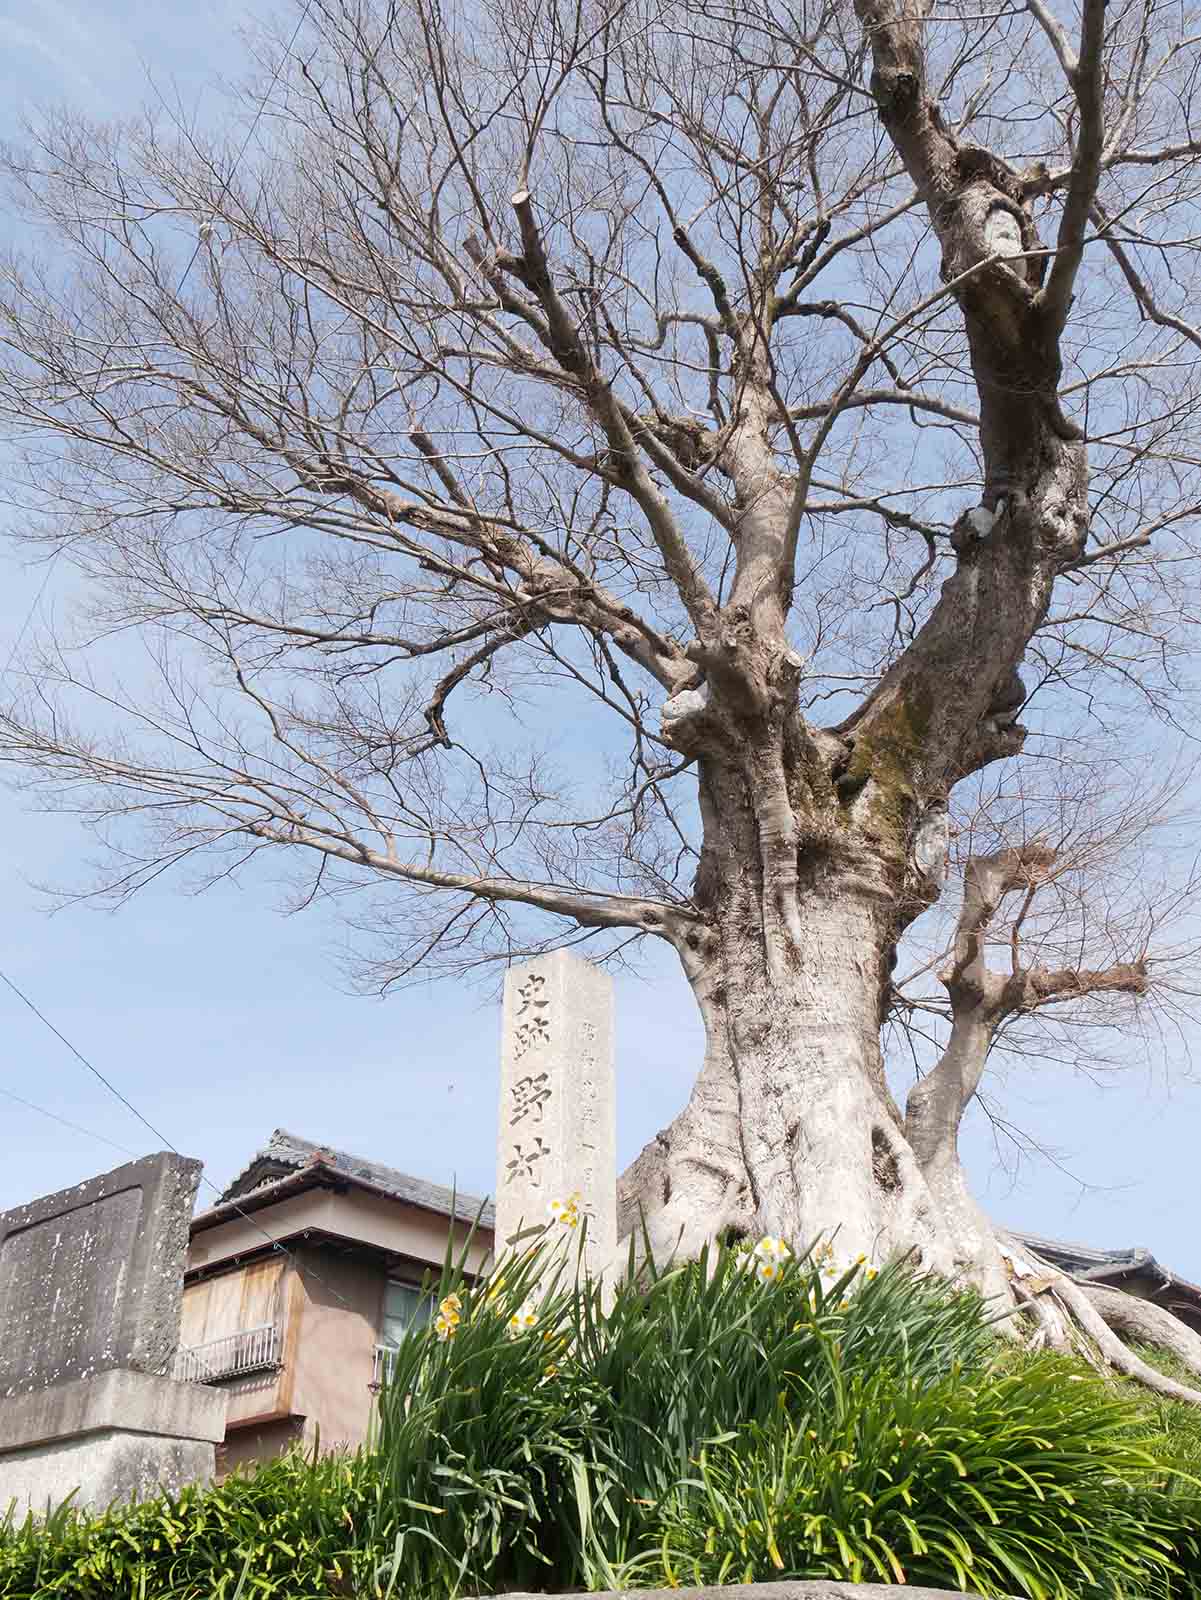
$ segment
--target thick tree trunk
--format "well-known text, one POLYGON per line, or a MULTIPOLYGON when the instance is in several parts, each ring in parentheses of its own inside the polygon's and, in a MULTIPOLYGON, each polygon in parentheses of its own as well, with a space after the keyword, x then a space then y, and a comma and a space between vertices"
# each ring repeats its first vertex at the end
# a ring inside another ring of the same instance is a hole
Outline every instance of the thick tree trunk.
MULTIPOLYGON (((882 1082, 878 1038, 881 960, 886 945, 879 905, 832 878, 820 894, 810 890, 798 907, 804 954, 783 979, 766 971, 761 929, 725 922, 711 946, 685 963, 707 1027, 706 1060, 686 1107, 644 1150, 619 1181, 619 1230, 623 1236, 645 1234, 656 1260, 694 1256, 714 1237, 781 1235, 798 1249, 829 1240, 843 1265, 861 1257, 878 1265, 904 1255, 919 1267, 980 1291, 990 1301, 1003 1332, 1018 1333, 1023 1319, 1044 1343, 1093 1351, 1110 1366, 1164 1395, 1201 1405, 1201 1392, 1164 1377, 1131 1352, 1118 1334, 1160 1345, 1201 1376, 1201 1341, 1168 1313, 1112 1290, 1077 1284, 995 1229, 971 1195, 957 1152, 960 1101, 941 1105, 938 1093, 912 1098, 905 1129, 882 1082)), ((974 1040, 964 1039, 967 1079, 976 1082, 974 1040)))
POLYGON ((956 1270, 991 1300, 1007 1305, 1014 1291, 994 1229, 971 1192, 959 1155, 958 1136, 963 1114, 975 1092, 987 1054, 990 1030, 976 1019, 955 1026, 940 1067, 915 1086, 907 1100, 905 1133, 930 1191, 932 1203, 952 1238, 956 1270), (951 1085, 938 1075, 946 1067, 951 1067, 951 1085))
POLYGON ((968 1264, 901 1130, 899 1115, 884 1082, 879 1043, 881 986, 891 941, 882 905, 829 869, 820 883, 809 883, 793 907, 799 936, 796 954, 770 972, 763 948, 764 930, 749 914, 754 896, 740 895, 742 914, 719 917, 711 943, 686 963, 707 1030, 707 1059, 686 1109, 641 1155, 621 1180, 622 1229, 635 1228, 640 1207, 657 1253, 680 1249, 689 1254, 720 1231, 779 1234, 799 1244, 832 1237, 839 1257, 878 1260, 915 1250, 923 1264, 949 1274, 968 1264))

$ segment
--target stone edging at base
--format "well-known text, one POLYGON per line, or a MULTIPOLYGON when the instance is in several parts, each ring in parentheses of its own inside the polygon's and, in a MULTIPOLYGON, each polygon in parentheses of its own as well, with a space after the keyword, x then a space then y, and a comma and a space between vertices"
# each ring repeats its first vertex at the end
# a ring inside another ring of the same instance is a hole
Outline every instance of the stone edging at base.
MULTIPOLYGON (((977 1596, 958 1591, 908 1586, 845 1583, 820 1579, 767 1582, 710 1587, 687 1587, 652 1590, 595 1592, 588 1595, 587 1600, 949 1600, 953 1597, 964 1596, 964 1600, 978 1600, 977 1596)), ((507 1592, 500 1600, 567 1600, 569 1596, 507 1592)))

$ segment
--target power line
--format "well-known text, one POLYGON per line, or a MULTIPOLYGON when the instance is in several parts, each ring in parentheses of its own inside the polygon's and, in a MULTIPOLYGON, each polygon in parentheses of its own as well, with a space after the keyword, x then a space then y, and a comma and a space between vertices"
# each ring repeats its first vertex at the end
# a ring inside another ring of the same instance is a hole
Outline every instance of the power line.
POLYGON ((44 594, 61 551, 61 547, 54 551, 47 565, 45 574, 13 643, 4 670, 4 675, 6 678, 38 606, 44 594))
POLYGON ((67 1119, 56 1113, 25 1099, 0 1085, 0 1093, 13 1102, 35 1112, 72 1130, 106 1144, 132 1159, 137 1159, 136 1153, 94 1130, 82 1126, 67 1119))
MULTIPOLYGON (((270 84, 262 96, 249 129, 226 178, 222 183, 217 196, 217 206, 228 192, 230 184, 243 158, 260 121, 268 99, 279 78, 283 60, 274 69, 270 84)), ((300 16, 284 53, 284 59, 290 53, 307 18, 313 0, 305 0, 300 16)), ((204 239, 202 235, 197 241, 176 289, 176 298, 180 294, 200 251, 204 239)))
MULTIPOLYGON (((1 969, 0 978, 9 989, 110 1093, 159 1141, 178 1156, 178 1148, 140 1112, 132 1103, 50 1020, 1 969)), ((258 106, 245 137, 217 194, 217 205, 224 198, 257 129, 271 92, 279 78, 283 63, 294 47, 313 1, 306 0, 284 53, 258 106)), ((5 667, 6 676, 49 581, 60 548, 53 555, 42 582, 13 645, 5 667)), ((287 1258, 297 1270, 301 1270, 293 1253, 234 1201, 225 1201, 235 1212, 287 1258)), ((176 297, 181 293, 203 243, 203 236, 198 239, 177 286, 176 297)), ((310 1269, 308 1274, 345 1306, 351 1305, 335 1288, 310 1269)), ((222 1200, 222 1191, 203 1173, 201 1180, 222 1200)), ((49 1112, 43 1113, 81 1132, 88 1132, 49 1112)), ((131 1154, 118 1145, 113 1146, 124 1153, 131 1154)), ((21 1099, 5 1090, 13 1100, 21 1099)), ((21 1102, 41 1111, 30 1102, 21 1102)))
MULTIPOLYGON (((0 979, 8 988, 109 1092, 115 1096, 153 1136, 177 1156, 182 1154, 176 1145, 140 1112, 132 1103, 61 1031, 1 968, 0 979)), ((222 1190, 202 1172, 201 1181, 211 1189, 221 1202, 232 1207, 235 1213, 288 1259, 296 1270, 306 1273, 349 1309, 353 1309, 350 1302, 332 1285, 311 1268, 302 1268, 291 1250, 233 1200, 223 1199, 222 1190)))
POLYGON ((162 1143, 168 1146, 174 1153, 179 1154, 175 1147, 121 1092, 99 1069, 95 1067, 34 1003, 1 969, 0 979, 83 1065, 91 1073, 162 1143))

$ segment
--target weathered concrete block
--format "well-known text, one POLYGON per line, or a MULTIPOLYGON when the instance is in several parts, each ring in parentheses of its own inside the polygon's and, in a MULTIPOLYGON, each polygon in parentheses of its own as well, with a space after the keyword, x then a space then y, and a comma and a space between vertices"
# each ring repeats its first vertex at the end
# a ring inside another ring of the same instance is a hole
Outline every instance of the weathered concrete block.
POLYGON ((0 1214, 0 1401, 119 1367, 156 1375, 168 1372, 178 1344, 183 1272, 192 1206, 202 1164, 165 1152, 127 1165, 71 1188, 0 1214))
POLYGON ((224 1438, 226 1396, 219 1391, 141 1373, 113 1370, 87 1380, 76 1380, 0 1401, 0 1509, 13 1501, 38 1513, 74 1494, 77 1505, 102 1510, 114 1502, 143 1498, 164 1491, 175 1492, 186 1483, 212 1481, 216 1445, 224 1438))
POLYGON ((74 1441, 61 1441, 0 1456, 0 1506, 7 1508, 15 1500, 18 1519, 28 1510, 41 1517, 59 1507, 70 1496, 74 1507, 99 1513, 119 1504, 145 1500, 161 1493, 176 1493, 189 1483, 208 1484, 214 1475, 215 1447, 207 1442, 170 1439, 109 1429, 74 1441))
POLYGON ((585 1265, 594 1274, 610 1264, 616 1249, 616 1150, 612 979, 597 967, 563 950, 513 967, 505 978, 495 1235, 498 1256, 518 1231, 548 1223, 547 1203, 580 1194, 579 1207, 588 1220, 585 1265))

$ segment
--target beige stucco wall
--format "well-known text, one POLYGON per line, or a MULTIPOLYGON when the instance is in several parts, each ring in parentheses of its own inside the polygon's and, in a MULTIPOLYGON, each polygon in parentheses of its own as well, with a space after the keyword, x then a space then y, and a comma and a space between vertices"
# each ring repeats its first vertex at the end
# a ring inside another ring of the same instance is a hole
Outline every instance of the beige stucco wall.
MULTIPOLYGON (((312 1190, 196 1233, 189 1247, 188 1268, 209 1265, 262 1249, 268 1238, 279 1239, 307 1230, 322 1231, 375 1246, 429 1264, 441 1264, 446 1246, 448 1218, 353 1188, 341 1193, 330 1190, 312 1190)), ((492 1231, 480 1228, 474 1236, 466 1264, 469 1271, 479 1271, 492 1245, 492 1231)), ((470 1230, 465 1223, 455 1224, 456 1257, 470 1230)))
POLYGON ((304 1418, 305 1443, 312 1444, 319 1437, 322 1450, 359 1445, 367 1436, 373 1398, 371 1387, 386 1273, 383 1264, 358 1256, 345 1255, 330 1247, 306 1246, 297 1252, 296 1267, 300 1289, 298 1334, 292 1363, 291 1410, 304 1418))

